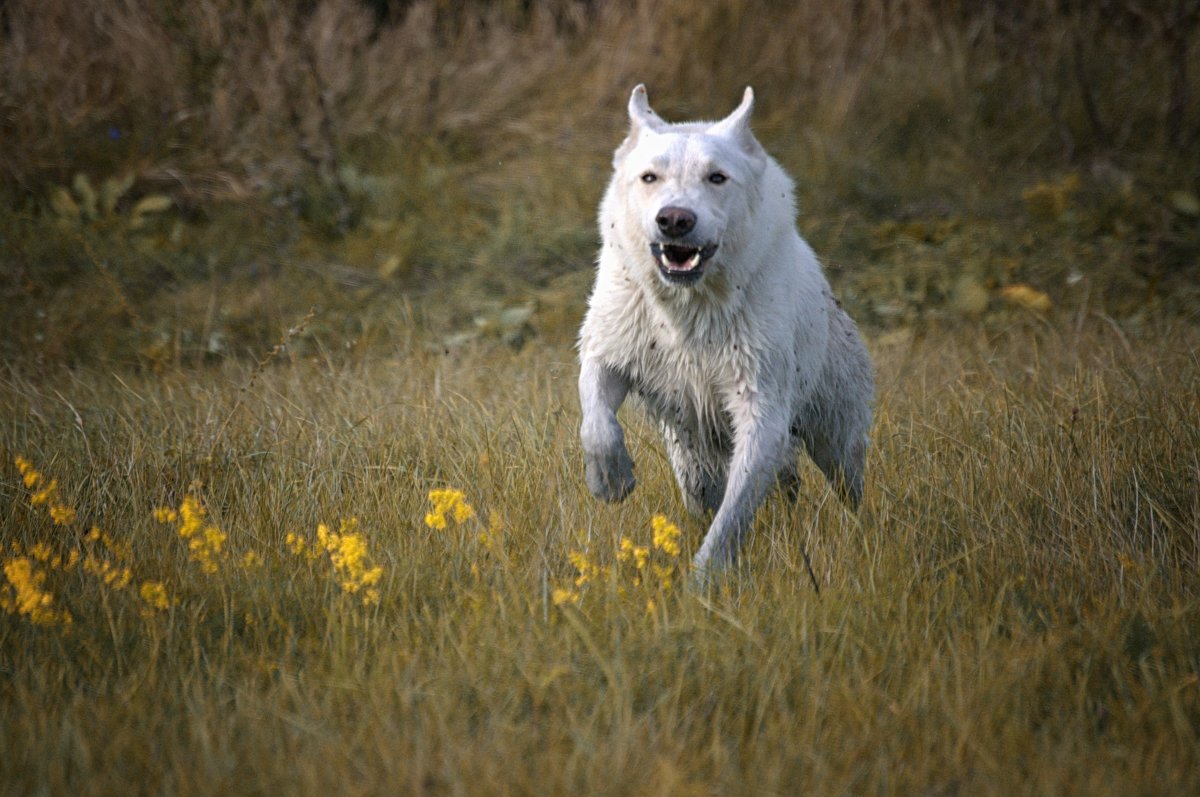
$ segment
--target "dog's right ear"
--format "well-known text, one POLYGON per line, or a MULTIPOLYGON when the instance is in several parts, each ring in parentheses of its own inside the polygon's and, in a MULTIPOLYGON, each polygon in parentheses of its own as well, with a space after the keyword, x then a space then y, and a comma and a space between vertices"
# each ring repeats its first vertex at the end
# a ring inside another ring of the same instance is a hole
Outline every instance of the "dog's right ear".
POLYGON ((639 138, 644 131, 661 132, 665 127, 665 123, 653 110, 649 105, 647 92, 644 84, 639 84, 633 90, 628 105, 628 110, 631 124, 629 133, 624 141, 615 154, 615 160, 619 160, 635 146, 639 138))

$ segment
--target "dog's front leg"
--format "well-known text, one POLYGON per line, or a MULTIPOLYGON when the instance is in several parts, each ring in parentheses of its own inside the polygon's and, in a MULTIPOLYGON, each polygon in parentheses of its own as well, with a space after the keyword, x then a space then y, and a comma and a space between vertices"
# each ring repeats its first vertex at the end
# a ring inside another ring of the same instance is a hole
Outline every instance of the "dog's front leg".
POLYGON ((608 502, 616 502, 625 498, 633 489, 636 483, 633 473, 633 464, 625 444, 624 434, 615 414, 631 388, 629 379, 616 370, 590 358, 582 360, 579 381, 579 389, 582 413, 581 441, 584 452, 586 483, 594 496, 608 502))
POLYGON ((785 414, 775 413, 748 422, 746 427, 737 434, 724 498, 693 562, 694 573, 701 582, 715 571, 726 567, 734 562, 757 510, 768 492, 775 484, 779 473, 787 463, 792 451, 789 440, 789 423, 785 414))

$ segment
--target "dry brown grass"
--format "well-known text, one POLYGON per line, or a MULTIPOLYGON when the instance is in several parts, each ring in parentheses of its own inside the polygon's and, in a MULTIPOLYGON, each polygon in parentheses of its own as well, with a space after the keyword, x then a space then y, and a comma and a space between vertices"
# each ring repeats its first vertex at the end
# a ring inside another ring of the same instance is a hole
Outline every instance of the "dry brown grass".
POLYGON ((397 3, 382 25, 361 3, 36 3, 12 0, 0 8, 0 172, 9 209, 0 215, 0 455, 0 781, 9 793, 979 793, 1194 794, 1200 791, 1200 596, 1200 364, 1196 112, 1178 99, 1200 56, 1179 41, 1196 23, 1193 2, 1083 4, 868 2, 397 3), (594 503, 581 481, 572 347, 595 254, 593 219, 630 86, 643 81, 667 118, 720 116, 748 82, 760 93, 757 130, 799 182, 803 230, 827 263, 839 295, 867 328, 881 385, 865 507, 851 516, 811 477, 797 507, 774 497, 761 511, 745 569, 709 596, 633 579, 618 553, 622 535, 644 546, 657 512, 682 524, 687 557, 704 530, 684 513, 652 430, 628 414, 640 489, 616 509, 594 503), (377 607, 344 593, 354 578, 288 544, 353 516, 381 575, 377 607), (430 488, 461 488, 479 520, 437 532, 424 524, 430 488), (221 534, 183 538, 151 513, 196 497, 221 534), (13 464, 28 456, 76 519, 57 527, 13 464), (573 550, 611 571, 583 586, 579 606, 553 604, 554 588, 574 585, 573 550), (134 179, 109 209, 87 210, 87 192, 134 179), (46 593, 54 612, 21 611, 19 598, 46 593), (137 213, 138 201, 166 196, 171 210, 137 213), (288 345, 255 368, 282 334, 288 345), (810 589, 804 551, 823 589, 810 589), (284 333, 317 306, 304 331, 284 333), (493 513, 504 529, 486 544, 493 513))
MULTIPOLYGON (((589 498, 580 479, 571 351, 555 347, 470 347, 448 357, 407 348, 354 366, 327 359, 276 360, 244 398, 245 368, 118 377, 88 370, 42 383, 9 371, 0 394, 6 459, 20 451, 57 477, 83 528, 96 523, 128 547, 135 579, 161 579, 177 603, 144 617, 137 597, 81 575, 50 576, 55 602, 75 615, 70 628, 38 627, 11 613, 0 626, 4 682, 1 779, 13 793, 142 791, 679 794, 785 792, 1195 794, 1200 706, 1200 605, 1193 578, 1200 561, 1200 366, 1196 330, 1172 325, 1138 328, 1093 317, 1076 326, 1017 320, 1002 331, 932 329, 917 339, 890 338, 874 346, 881 388, 867 496, 860 516, 848 515, 813 474, 799 506, 772 499, 760 514, 745 570, 717 593, 661 592, 653 615, 626 573, 588 586, 579 607, 552 605, 549 589, 575 577, 566 555, 577 548, 611 564, 619 535, 647 541, 651 515, 684 516, 652 432, 629 416, 641 486, 626 504, 610 509, 589 498), (333 577, 290 554, 284 536, 355 515, 384 574, 378 608, 340 598, 333 577), (191 484, 229 540, 217 574, 204 575, 173 532, 150 519, 151 507, 176 504, 191 484), (425 492, 440 485, 462 488, 480 516, 502 517, 501 556, 481 545, 474 526, 427 529, 425 492), (806 546, 823 588, 818 597, 808 584, 800 549, 806 546), (261 569, 241 565, 250 549, 264 560, 261 569)), ((8 465, 0 500, 6 559, 41 540, 61 553, 89 544, 49 524, 8 465)), ((685 556, 695 549, 703 527, 685 523, 685 556)))
MULTIPOLYGON (((1144 310, 1147 301, 1181 297, 1172 312, 1193 307, 1200 248, 1195 221, 1200 121, 1185 100, 1200 57, 1186 36, 1200 20, 1191 1, 1073 7, 1046 0, 1020 5, 912 0, 847 4, 714 2, 397 3, 382 21, 355 0, 294 5, 209 0, 184 4, 7 3, 0 32, 0 165, 14 210, 0 218, 3 304, 16 319, 4 352, 54 363, 112 356, 145 364, 226 356, 269 345, 275 330, 317 303, 333 317, 316 325, 351 342, 373 316, 392 317, 407 299, 442 332, 467 330, 487 298, 557 307, 583 292, 596 238, 592 221, 631 85, 643 81, 668 119, 723 115, 748 82, 760 91, 756 127, 768 147, 799 180, 803 222, 855 316, 884 325, 961 313, 952 295, 964 270, 986 292, 1015 281, 1033 283, 1057 302, 1124 316, 1144 310), (111 213, 81 219, 53 208, 82 174, 94 185, 129 174, 134 182, 111 213), (1073 179, 1076 187, 1058 214, 1029 214, 1022 193, 1073 179), (174 209, 135 229, 129 210, 141 197, 169 196, 174 209), (115 284, 141 316, 113 313, 115 284), (896 221, 909 225, 901 246, 878 227, 896 221), (1087 275, 1086 291, 1063 289, 1072 274, 1087 275), (912 253, 903 244, 943 245, 942 251, 912 253)), ((561 340, 570 324, 547 321, 539 331, 561 340)))
POLYGON ((359 347, 401 312, 445 335, 468 333, 505 305, 534 305, 533 330, 555 341, 570 340, 595 249, 594 214, 631 84, 646 82, 667 118, 721 115, 749 82, 761 92, 755 127, 798 181, 803 227, 827 262, 846 305, 864 322, 889 327, 980 312, 957 294, 987 293, 1012 283, 1031 283, 1058 304, 1126 316, 1164 300, 1172 313, 1193 313, 1200 240, 1194 214, 1199 148, 1187 145, 1200 121, 1174 101, 1200 67, 1194 48, 1178 47, 1177 34, 1197 24, 1183 4, 1116 4, 1076 11, 1047 1, 1014 8, 986 3, 964 8, 929 0, 838 5, 644 2, 454 5, 419 2, 397 6, 381 22, 364 4, 340 0, 306 6, 210 0, 189 4, 6 4, 0 51, 1 171, 7 175, 14 209, 0 218, 1 298, 11 322, 4 355, 52 363, 114 359, 150 367, 218 359, 271 345, 277 329, 317 305, 316 333, 335 346, 359 347), (132 179, 110 212, 64 211, 82 180, 132 179), (173 208, 140 224, 132 210, 145 196, 170 198, 173 208), (1029 191, 1059 202, 1025 202, 1029 191))

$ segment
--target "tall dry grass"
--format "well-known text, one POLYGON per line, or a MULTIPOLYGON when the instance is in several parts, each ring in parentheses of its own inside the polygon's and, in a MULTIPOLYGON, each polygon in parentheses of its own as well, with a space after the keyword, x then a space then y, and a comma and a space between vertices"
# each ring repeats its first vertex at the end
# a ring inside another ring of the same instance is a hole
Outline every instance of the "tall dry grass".
POLYGON ((285 4, 208 0, 185 4, 5 3, 0 11, 0 165, 9 209, 0 215, 0 297, 6 318, 0 396, 0 782, 12 793, 228 792, 585 793, 1196 793, 1200 713, 1197 593, 1200 475, 1195 112, 1185 100, 1196 67, 1194 3, 943 3, 507 3, 285 4), (667 118, 720 116, 748 82, 760 92, 756 130, 799 181, 803 227, 871 341, 881 385, 865 505, 850 516, 811 473, 798 506, 774 498, 761 510, 744 569, 711 595, 689 592, 653 532, 659 513, 682 526, 684 562, 704 530, 685 516, 652 429, 628 415, 640 489, 616 509, 594 503, 580 480, 572 347, 595 250, 593 219, 631 85, 644 81, 667 118), (431 489, 461 489, 475 516, 437 528, 431 489), (262 354, 314 306, 319 311, 261 366, 262 354))
POLYGON ((631 85, 642 80, 671 97, 664 110, 689 116, 712 114, 745 83, 757 84, 769 101, 766 128, 906 147, 994 148, 1011 155, 1110 148, 1129 151, 1190 150, 1200 126, 1187 102, 1196 64, 1188 42, 1200 21, 1194 2, 1118 3, 1079 8, 1046 0, 1013 8, 1001 3, 900 2, 750 4, 737 0, 696 5, 670 2, 396 3, 381 15, 363 2, 339 0, 303 5, 207 0, 178 6, 138 2, 101 6, 12 2, 5 7, 0 92, 6 111, 4 169, 17 183, 36 190, 48 176, 64 181, 75 169, 136 166, 194 191, 260 190, 289 177, 305 158, 327 168, 353 154, 356 142, 394 135, 404 147, 434 136, 464 147, 466 157, 501 160, 588 134, 588 152, 603 151, 624 122, 612 116, 631 85))
POLYGON ((1200 121, 1187 100, 1200 58, 1188 35, 1198 25, 1194 3, 954 3, 917 0, 844 4, 719 2, 363 3, 347 0, 303 4, 208 1, 184 4, 7 3, 0 13, 0 170, 10 210, 0 215, 0 301, 13 321, 0 352, 49 365, 109 358, 149 366, 220 359, 269 346, 277 329, 316 305, 325 313, 314 327, 347 346, 383 327, 373 320, 414 313, 442 336, 472 331, 475 317, 512 303, 537 305, 536 331, 557 341, 571 337, 596 245, 593 219, 632 84, 644 81, 667 118, 716 117, 727 112, 747 83, 759 90, 755 129, 798 181, 803 228, 830 266, 835 285, 857 317, 884 326, 963 314, 955 295, 963 272, 976 294, 1014 282, 1032 284, 1059 304, 1127 316, 1169 303, 1174 314, 1194 306, 1199 244, 1195 221, 1200 121), (1050 214, 1029 214, 1023 193, 1073 184, 1069 201, 1050 214), (105 212, 87 210, 106 182, 126 186, 105 212), (171 208, 152 217, 135 212, 148 198, 171 208), (1064 287, 1086 274, 1087 291, 1064 287))
POLYGON ((798 506, 773 497, 760 513, 744 571, 712 594, 639 585, 619 566, 620 537, 649 546, 651 516, 662 512, 682 525, 685 558, 697 547, 703 526, 686 518, 652 431, 629 414, 641 486, 616 509, 592 501, 580 480, 571 351, 556 347, 469 347, 449 356, 400 347, 389 360, 278 359, 242 394, 251 373, 239 367, 138 377, 85 371, 37 382, 9 370, 0 391, 4 459, 24 453, 78 512, 72 528, 54 526, 9 464, 0 491, 5 565, 42 542, 53 552, 123 556, 134 582, 161 582, 171 603, 148 611, 149 599, 84 572, 43 569, 54 606, 71 611, 72 624, 40 626, 11 610, 0 623, 3 716, 0 779, 12 793, 148 791, 681 794, 783 792, 1190 794, 1197 790, 1200 678, 1195 573, 1200 560, 1200 368, 1196 330, 1171 324, 1138 328, 1097 317, 1072 325, 1016 320, 1002 332, 939 330, 874 346, 881 390, 864 507, 849 515, 812 472, 798 506), (353 516, 381 573, 377 606, 346 596, 327 560, 297 557, 288 540, 353 516), (194 494, 227 539, 207 573, 176 531, 151 515, 194 494), (478 517, 437 530, 426 524, 429 490, 458 487, 478 517), (553 587, 575 584, 574 550, 611 569, 582 586, 579 604, 554 605, 553 587), (810 555, 822 592, 810 587, 802 553, 810 555), (102 547, 83 533, 95 525, 112 539, 102 547))

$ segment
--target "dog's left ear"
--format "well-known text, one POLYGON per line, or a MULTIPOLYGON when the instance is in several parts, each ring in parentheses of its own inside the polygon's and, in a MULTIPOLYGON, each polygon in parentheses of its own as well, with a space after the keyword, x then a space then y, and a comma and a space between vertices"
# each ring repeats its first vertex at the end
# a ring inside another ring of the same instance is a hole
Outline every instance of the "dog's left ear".
POLYGON ((726 118, 713 124, 707 132, 712 135, 720 135, 728 137, 736 141, 747 154, 756 157, 760 157, 766 154, 751 131, 749 123, 754 104, 754 93, 752 88, 748 86, 745 90, 740 105, 726 118))

